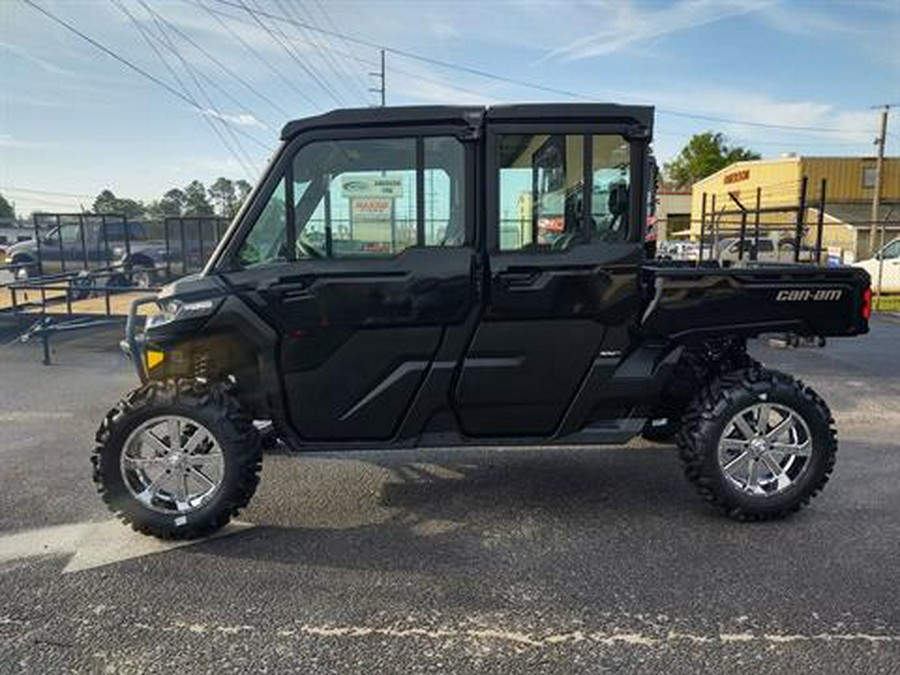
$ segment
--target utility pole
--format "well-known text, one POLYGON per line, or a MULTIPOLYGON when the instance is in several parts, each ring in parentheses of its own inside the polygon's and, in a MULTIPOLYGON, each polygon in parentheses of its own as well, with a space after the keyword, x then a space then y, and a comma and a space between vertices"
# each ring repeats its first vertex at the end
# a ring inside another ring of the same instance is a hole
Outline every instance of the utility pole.
MULTIPOLYGON (((891 106, 896 104, 886 104, 874 107, 881 109, 879 135, 874 142, 878 146, 871 216, 871 225, 869 231, 869 242, 871 256, 884 247, 885 229, 884 223, 880 223, 879 217, 880 199, 882 183, 884 155, 886 141, 888 117, 891 106), (875 247, 875 237, 876 231, 880 225, 880 242, 878 248, 875 247)), ((878 275, 875 291, 875 306, 877 307, 880 300, 883 274, 883 260, 879 260, 878 275)))
POLYGON ((385 58, 385 49, 380 49, 380 72, 370 72, 368 75, 379 78, 380 83, 380 87, 376 88, 369 88, 370 92, 380 93, 380 106, 383 107, 386 105, 386 81, 385 58))

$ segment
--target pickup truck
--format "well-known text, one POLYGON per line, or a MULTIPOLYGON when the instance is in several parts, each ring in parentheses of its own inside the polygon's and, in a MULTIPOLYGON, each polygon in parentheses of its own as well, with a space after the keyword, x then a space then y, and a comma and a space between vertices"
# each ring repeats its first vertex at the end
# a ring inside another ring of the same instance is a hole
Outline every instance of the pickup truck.
MULTIPOLYGON (((108 220, 89 216, 74 222, 62 223, 42 234, 39 240, 34 238, 16 243, 7 250, 7 263, 13 265, 16 277, 21 280, 37 276, 106 268, 132 269, 131 283, 145 287, 151 286, 156 278, 156 262, 153 258, 164 252, 164 242, 150 240, 145 224, 137 221, 108 220)), ((129 281, 120 274, 113 281, 123 284, 129 281)))
POLYGON ((111 285, 131 285, 141 288, 148 288, 158 283, 169 273, 201 268, 215 244, 210 228, 195 219, 183 232, 172 232, 168 244, 162 239, 150 239, 148 225, 139 221, 126 221, 88 214, 73 222, 65 222, 49 230, 38 240, 32 238, 10 246, 6 252, 6 259, 18 279, 23 280, 33 276, 106 269, 111 273, 106 279, 111 285), (207 237, 206 242, 199 234, 202 227, 207 237))
POLYGON ((866 271, 874 281, 881 281, 881 292, 888 293, 900 293, 900 239, 894 239, 882 248, 871 258, 858 261, 853 265, 866 271))
POLYGON ((95 483, 110 509, 138 531, 166 538, 196 538, 218 529, 247 504, 257 487, 262 442, 255 421, 268 420, 283 445, 298 452, 478 445, 621 445, 636 436, 675 440, 688 478, 705 499, 738 520, 784 517, 802 506, 824 486, 834 467, 838 439, 830 411, 813 389, 786 374, 767 369, 746 353, 747 339, 772 333, 841 338, 866 334, 870 310, 869 275, 861 269, 754 263, 739 267, 648 259, 644 239, 652 181, 652 108, 601 104, 536 104, 487 107, 418 107, 340 110, 286 124, 281 148, 205 268, 132 305, 125 342, 141 381, 101 421, 92 458, 95 483), (157 309, 139 329, 140 308, 150 303, 157 309))

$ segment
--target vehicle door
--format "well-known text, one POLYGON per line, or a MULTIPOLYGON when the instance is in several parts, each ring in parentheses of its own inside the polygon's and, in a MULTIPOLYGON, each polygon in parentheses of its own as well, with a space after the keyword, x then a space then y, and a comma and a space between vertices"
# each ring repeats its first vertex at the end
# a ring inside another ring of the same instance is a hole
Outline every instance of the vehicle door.
POLYGON ((278 361, 289 422, 301 438, 320 440, 372 440, 393 438, 427 373, 452 366, 461 355, 463 340, 454 355, 442 350, 441 363, 435 363, 447 332, 478 312, 474 291, 475 254, 469 179, 474 148, 456 136, 456 129, 437 130, 431 128, 373 132, 363 140, 340 132, 297 139, 283 154, 244 220, 247 230, 234 245, 232 269, 224 277, 279 334, 278 361))
POLYGON ((868 261, 867 271, 869 271, 874 287, 881 279, 881 291, 886 292, 900 292, 900 238, 886 245, 875 257, 872 261, 868 261))
POLYGON ((644 184, 646 141, 632 141, 625 127, 596 125, 489 124, 486 136, 487 177, 486 234, 488 261, 487 295, 482 318, 464 359, 455 392, 455 404, 465 433, 471 436, 550 436, 555 433, 593 362, 600 357, 617 362, 627 346, 625 330, 612 330, 635 318, 639 306, 638 273, 642 258, 642 227, 646 207, 641 190, 630 189, 644 184))
POLYGON ((83 252, 81 244, 81 237, 82 231, 80 222, 68 222, 50 230, 41 242, 40 251, 42 274, 55 274, 67 271, 76 271, 83 268, 83 252))

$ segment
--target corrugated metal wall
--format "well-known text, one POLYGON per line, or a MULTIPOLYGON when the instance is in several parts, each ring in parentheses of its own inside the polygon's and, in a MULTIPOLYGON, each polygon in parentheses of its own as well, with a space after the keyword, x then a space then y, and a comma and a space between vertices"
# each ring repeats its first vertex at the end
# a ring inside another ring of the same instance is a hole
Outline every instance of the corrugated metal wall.
MULTIPOLYGON (((733 192, 747 209, 755 208, 757 186, 762 188, 761 207, 797 206, 802 176, 808 177, 807 203, 811 205, 818 203, 821 179, 827 179, 826 210, 828 204, 843 203, 869 204, 873 196, 873 188, 864 186, 864 172, 866 167, 875 168, 875 158, 835 157, 794 157, 736 163, 697 183, 692 187, 691 224, 692 239, 699 238, 702 207, 702 193, 707 192, 707 215, 711 214, 712 196, 716 195, 716 210, 734 210, 737 206, 728 194, 733 192)), ((900 158, 886 158, 884 163, 881 195, 884 202, 900 202, 900 158)), ((767 227, 790 227, 797 217, 793 213, 763 214, 760 222, 767 227)), ((722 229, 733 229, 739 225, 741 218, 734 216, 719 219, 722 229)))

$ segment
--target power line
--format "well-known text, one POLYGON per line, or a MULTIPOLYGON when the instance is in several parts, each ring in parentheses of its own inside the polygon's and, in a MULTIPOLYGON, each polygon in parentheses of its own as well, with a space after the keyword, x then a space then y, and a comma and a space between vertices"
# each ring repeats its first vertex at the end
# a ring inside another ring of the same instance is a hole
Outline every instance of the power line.
POLYGON ((11 192, 17 192, 35 194, 40 195, 57 196, 77 198, 93 199, 91 195, 41 190, 22 188, 6 185, 0 186, 0 190, 11 192))
MULTIPOLYGON (((232 30, 219 16, 220 13, 213 10, 207 6, 200 0, 196 0, 193 4, 197 5, 205 11, 236 41, 242 45, 246 50, 252 54, 283 82, 313 108, 318 111, 319 107, 315 101, 299 88, 268 60, 258 52, 239 35, 232 30)), ((230 18, 234 18, 226 14, 230 18)))
MULTIPOLYGON (((217 134, 238 162, 243 168, 248 178, 252 178, 254 173, 258 173, 258 169, 232 130, 231 126, 227 124, 225 118, 215 105, 199 81, 193 69, 174 44, 167 33, 159 15, 150 8, 144 0, 138 0, 139 4, 147 11, 156 26, 159 33, 164 41, 177 58, 214 115, 216 119, 210 122, 210 127, 215 128, 215 122, 218 122, 229 136, 237 149, 237 151, 232 151, 230 145, 224 141, 221 134, 217 134)), ((161 53, 154 48, 158 56, 162 59, 161 53)), ((245 107, 241 104, 240 109, 245 107)), ((182 88, 186 89, 182 83, 182 88)))
POLYGON ((246 89, 265 102, 282 115, 287 118, 291 117, 291 113, 287 112, 284 108, 259 90, 245 78, 222 62, 201 45, 175 25, 168 21, 163 19, 169 28, 204 55, 224 72, 232 77, 245 87, 246 89))
MULTIPOLYGON (((167 61, 151 39, 149 34, 135 17, 131 13, 121 0, 112 0, 131 22, 144 40, 173 77, 183 93, 191 99, 195 106, 200 107, 198 103, 173 67, 167 61)), ((247 174, 251 173, 248 166, 223 135, 213 121, 208 116, 204 115, 204 120, 227 150, 238 162, 247 174)))
MULTIPOLYGON (((258 10, 259 14, 276 21, 280 21, 341 38, 354 43, 385 51, 396 55, 506 83, 577 99, 599 102, 605 102, 601 99, 580 93, 496 74, 482 69, 442 60, 378 43, 341 32, 314 27, 307 23, 262 10, 258 10)), ((784 130, 832 133, 867 133, 867 132, 836 128, 793 125, 784 125, 746 120, 733 119, 685 112, 666 108, 656 108, 659 113, 672 116, 698 120, 784 130)), ((241 6, 230 0, 214 0, 222 4, 237 8, 241 6)))
MULTIPOLYGON (((336 76, 335 81, 343 84, 346 91, 353 97, 361 95, 363 101, 368 102, 368 95, 363 87, 362 89, 347 68, 344 62, 336 58, 333 52, 334 45, 330 36, 320 34, 318 39, 314 34, 304 28, 305 34, 310 34, 310 40, 316 49, 316 53, 326 65, 336 76)), ((299 11, 292 2, 284 3, 280 0, 275 0, 276 4, 285 15, 300 17, 301 11, 315 27, 320 27, 315 17, 303 3, 298 3, 299 11)))
MULTIPOLYGON (((433 83, 449 89, 473 95, 479 98, 484 98, 483 92, 461 86, 456 84, 401 68, 392 64, 391 73, 400 73, 421 81, 433 83)), ((201 7, 212 15, 224 16, 236 22, 248 25, 256 25, 248 21, 232 15, 224 11, 203 5, 197 0, 185 0, 185 2, 201 7)), ((381 67, 378 62, 364 58, 352 53, 331 48, 331 51, 350 60, 375 68, 381 67)), ((309 43, 309 39, 297 36, 286 36, 287 41, 298 41, 309 43)))
MULTIPOLYGON (((251 9, 244 0, 238 0, 240 4, 235 6, 243 8, 256 22, 285 52, 309 77, 339 105, 344 105, 343 101, 337 93, 325 82, 321 78, 314 68, 309 66, 290 49, 272 29, 263 23, 258 14, 266 15, 267 13, 258 8, 255 10, 251 9)), ((279 27, 279 35, 284 35, 279 27)))
MULTIPOLYGON (((87 35, 67 22, 39 5, 32 0, 21 0, 56 23, 122 64, 163 88, 204 115, 205 111, 189 98, 167 83, 139 66, 126 59, 96 40, 87 35)), ((245 136, 271 153, 272 148, 239 129, 235 130, 245 136)))
MULTIPOLYGON (((316 7, 324 17, 327 24, 335 31, 337 31, 337 27, 326 7, 318 0, 313 0, 316 7)), ((354 77, 358 88, 364 95, 364 99, 368 100, 367 91, 367 84, 359 71, 348 68, 354 77)), ((345 48, 350 51, 350 45, 345 39, 340 38, 345 48)), ((354 55, 350 54, 344 58, 349 58, 354 55)), ((332 51, 339 53, 333 48, 333 42, 332 44, 332 51)), ((313 13, 310 11, 310 15, 313 13)))

